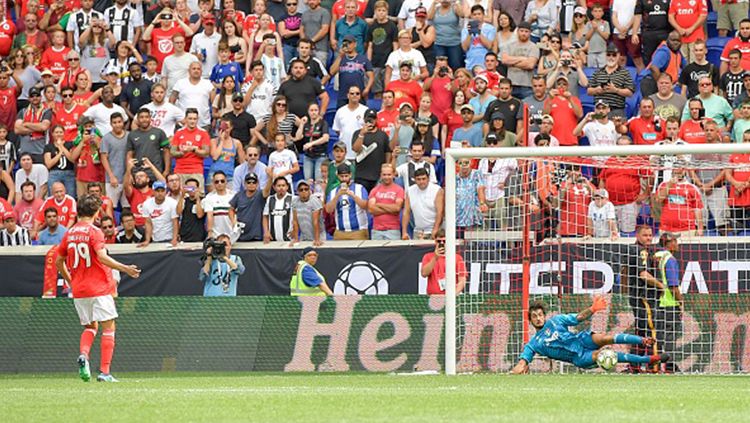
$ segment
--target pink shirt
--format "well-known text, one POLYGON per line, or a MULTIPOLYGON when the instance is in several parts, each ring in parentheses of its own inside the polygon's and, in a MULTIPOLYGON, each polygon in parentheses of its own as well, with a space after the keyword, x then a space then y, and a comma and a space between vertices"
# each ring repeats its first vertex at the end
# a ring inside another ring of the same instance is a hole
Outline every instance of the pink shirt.
POLYGON ((35 214, 38 212, 43 202, 40 198, 35 198, 30 204, 22 200, 17 202, 14 208, 16 215, 18 225, 30 230, 32 229, 35 214))
MULTIPOLYGON (((375 187, 369 195, 370 200, 374 199, 376 204, 380 205, 383 204, 387 205, 396 204, 399 199, 403 202, 404 198, 404 189, 393 182, 388 186, 380 184, 375 187)), ((381 231, 392 230, 401 230, 400 217, 400 213, 394 214, 383 214, 373 216, 373 229, 381 231)))

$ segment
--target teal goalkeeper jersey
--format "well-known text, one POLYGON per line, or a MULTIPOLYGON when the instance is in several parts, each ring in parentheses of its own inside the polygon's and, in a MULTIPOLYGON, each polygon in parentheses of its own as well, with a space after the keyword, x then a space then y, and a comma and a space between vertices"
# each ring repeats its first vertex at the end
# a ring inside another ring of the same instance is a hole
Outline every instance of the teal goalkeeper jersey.
POLYGON ((569 362, 573 362, 576 358, 581 356, 587 349, 582 338, 590 338, 592 332, 588 331, 576 333, 570 332, 569 327, 578 325, 580 323, 577 318, 577 314, 565 314, 551 317, 547 320, 545 324, 530 340, 525 346, 520 356, 523 359, 528 363, 532 361, 535 354, 542 355, 554 359, 569 362))

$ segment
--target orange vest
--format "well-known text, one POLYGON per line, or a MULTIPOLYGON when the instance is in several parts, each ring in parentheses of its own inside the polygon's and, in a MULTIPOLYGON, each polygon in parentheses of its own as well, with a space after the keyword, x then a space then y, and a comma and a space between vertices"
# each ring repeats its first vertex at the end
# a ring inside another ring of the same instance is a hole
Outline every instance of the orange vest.
MULTIPOLYGON (((670 56, 668 64, 666 69, 661 73, 667 73, 672 77, 672 81, 676 84, 679 79, 680 67, 682 60, 682 56, 680 52, 676 53, 667 47, 667 51, 669 52, 670 56)), ((663 46, 666 46, 666 41, 662 41, 658 47, 657 50, 663 46)), ((652 63, 649 63, 647 69, 651 67, 652 63)))

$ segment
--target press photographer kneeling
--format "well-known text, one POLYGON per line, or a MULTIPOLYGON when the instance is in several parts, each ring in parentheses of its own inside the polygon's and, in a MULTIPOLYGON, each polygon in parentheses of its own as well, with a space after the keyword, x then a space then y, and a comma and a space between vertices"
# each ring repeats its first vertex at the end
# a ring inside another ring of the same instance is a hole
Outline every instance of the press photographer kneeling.
POLYGON ((222 234, 215 238, 208 238, 204 243, 204 256, 201 258, 204 263, 199 274, 199 280, 204 283, 204 291, 203 295, 206 297, 215 296, 236 296, 237 290, 237 283, 239 276, 245 272, 245 267, 240 257, 235 255, 231 255, 231 241, 228 235, 222 234))

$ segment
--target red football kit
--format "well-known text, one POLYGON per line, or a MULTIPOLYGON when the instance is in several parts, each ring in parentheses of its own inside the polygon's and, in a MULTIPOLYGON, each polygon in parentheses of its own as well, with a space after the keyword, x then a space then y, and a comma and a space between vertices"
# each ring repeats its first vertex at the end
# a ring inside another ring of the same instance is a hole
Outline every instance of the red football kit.
POLYGON ((58 247, 58 254, 66 259, 66 264, 72 278, 72 292, 74 298, 86 298, 111 295, 115 292, 116 286, 110 269, 100 262, 97 251, 105 248, 104 236, 101 230, 90 223, 80 221, 67 231, 58 247))

